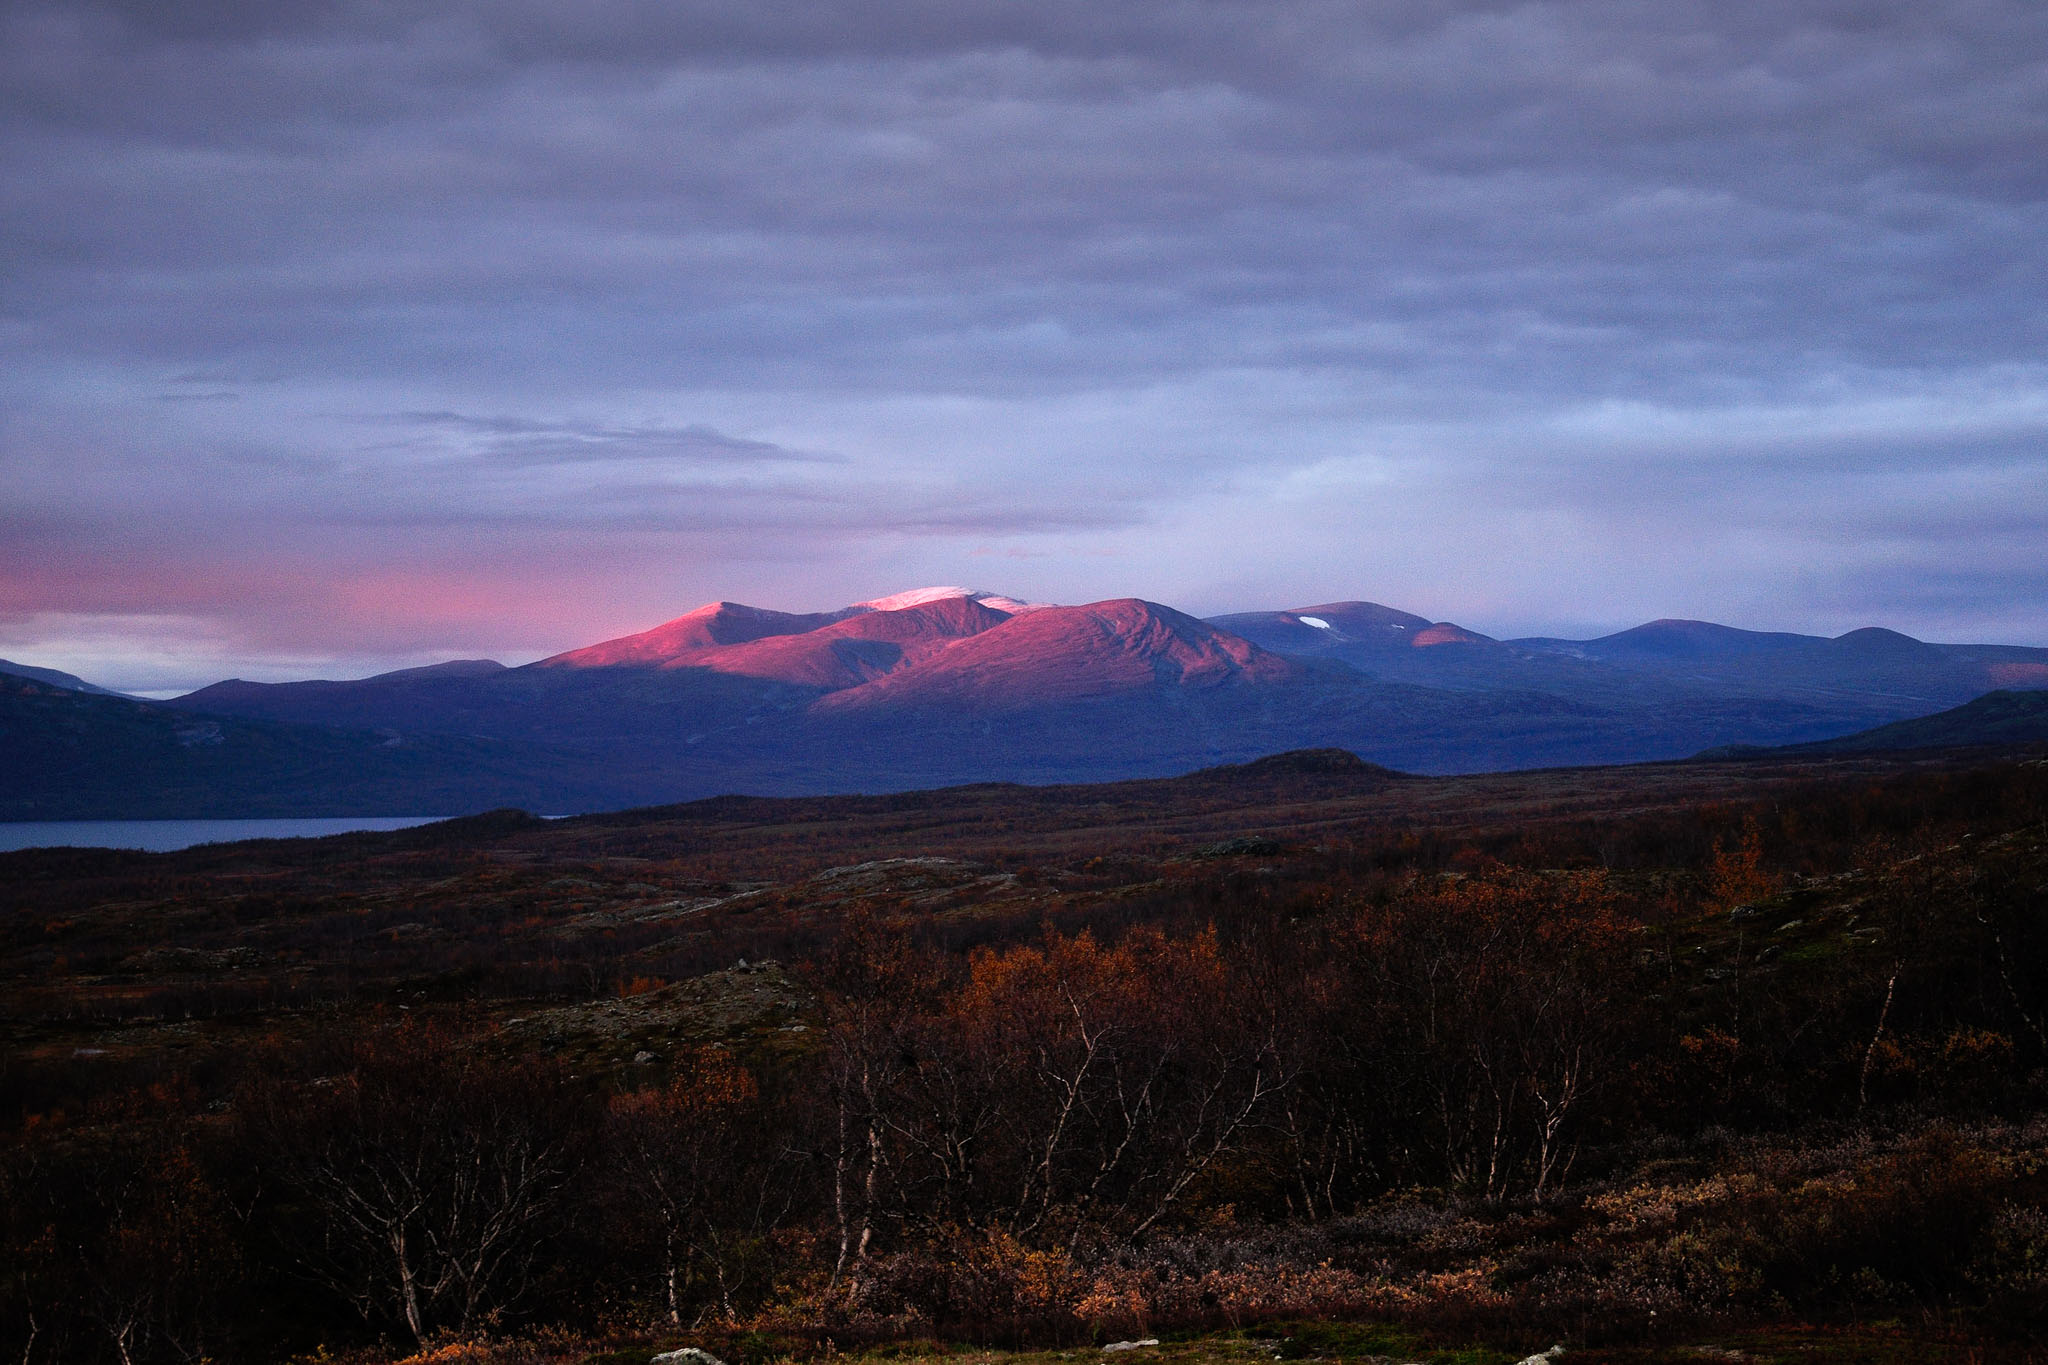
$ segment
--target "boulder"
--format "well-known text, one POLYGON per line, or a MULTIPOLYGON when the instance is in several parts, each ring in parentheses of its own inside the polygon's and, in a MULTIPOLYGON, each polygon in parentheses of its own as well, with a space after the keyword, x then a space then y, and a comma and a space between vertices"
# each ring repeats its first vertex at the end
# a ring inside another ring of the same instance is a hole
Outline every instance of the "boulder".
POLYGON ((724 1365, 724 1362, 707 1351, 693 1347, 684 1347, 679 1349, 655 1355, 650 1359, 650 1365, 724 1365))

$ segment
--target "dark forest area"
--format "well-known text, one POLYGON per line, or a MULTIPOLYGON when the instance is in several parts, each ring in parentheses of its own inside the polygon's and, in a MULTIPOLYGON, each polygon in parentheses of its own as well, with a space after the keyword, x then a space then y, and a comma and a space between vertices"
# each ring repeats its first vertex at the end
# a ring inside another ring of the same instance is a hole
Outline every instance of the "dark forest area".
POLYGON ((1167 781, 1052 789, 991 786, 899 797, 717 802, 549 823, 511 812, 396 833, 144 855, 58 849, 0 857, 0 1348, 14 1361, 639 1361, 686 1343, 746 1365, 831 1354, 980 1349, 1080 1351, 1138 1338, 1255 1342, 1259 1356, 1500 1361, 1556 1340, 1582 1359, 1667 1359, 1733 1333, 1850 1333, 1857 1359, 2029 1359, 2048 1341, 2048 760, 1984 753, 1419 779, 1316 753, 1167 781))

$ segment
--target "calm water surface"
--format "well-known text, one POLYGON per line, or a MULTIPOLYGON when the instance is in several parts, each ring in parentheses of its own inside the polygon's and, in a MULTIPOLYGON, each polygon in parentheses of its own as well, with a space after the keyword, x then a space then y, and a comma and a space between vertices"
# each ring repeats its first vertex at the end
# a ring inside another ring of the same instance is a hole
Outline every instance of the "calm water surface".
POLYGON ((201 844, 264 838, 317 837, 350 832, 398 830, 447 818, 442 816, 380 817, 48 822, 0 822, 0 852, 40 847, 65 846, 171 851, 201 844))

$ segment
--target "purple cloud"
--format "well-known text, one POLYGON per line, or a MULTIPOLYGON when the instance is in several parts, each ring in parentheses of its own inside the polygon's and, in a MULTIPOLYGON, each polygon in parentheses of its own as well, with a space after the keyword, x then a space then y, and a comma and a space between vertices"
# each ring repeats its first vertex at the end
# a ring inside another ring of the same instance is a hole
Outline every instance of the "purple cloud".
POLYGON ((962 577, 999 557, 1017 595, 1071 600, 1137 590, 1206 611, 1365 595, 1507 634, 1681 612, 1797 629, 1877 621, 1926 635, 2048 640, 2048 598, 2026 547, 2048 541, 2048 175, 2048 12, 2019 0, 1729 7, 1633 0, 1532 3, 811 3, 750 9, 723 3, 14 3, 0 15, 0 566, 0 645, 66 667, 91 623, 161 653, 161 632, 209 631, 224 663, 546 651, 722 595, 802 608, 962 577), (447 591, 374 591, 403 570, 447 591))

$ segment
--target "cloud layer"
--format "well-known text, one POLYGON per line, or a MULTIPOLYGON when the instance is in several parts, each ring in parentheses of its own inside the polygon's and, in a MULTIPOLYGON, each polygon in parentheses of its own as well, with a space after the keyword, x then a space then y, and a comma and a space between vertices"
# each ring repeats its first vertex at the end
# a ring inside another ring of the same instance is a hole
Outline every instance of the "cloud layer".
POLYGON ((2048 638, 2048 87, 2048 11, 2026 0, 1350 4, 1308 0, 710 3, 58 3, 0 7, 0 642, 7 652, 141 686, 573 646, 725 595, 803 609, 942 580, 1067 601, 1133 591, 1206 612, 1362 595, 1496 632, 1594 630, 1666 613, 1825 631, 1878 621, 1937 638, 2048 638))

